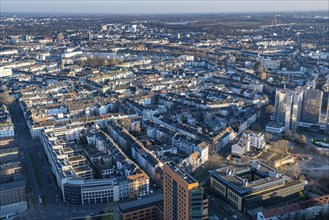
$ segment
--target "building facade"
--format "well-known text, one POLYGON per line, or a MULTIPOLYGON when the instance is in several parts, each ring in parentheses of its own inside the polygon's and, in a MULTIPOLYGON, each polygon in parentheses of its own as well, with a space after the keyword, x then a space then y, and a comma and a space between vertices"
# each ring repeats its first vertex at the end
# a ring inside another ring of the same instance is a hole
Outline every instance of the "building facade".
POLYGON ((204 197, 204 193, 203 189, 199 187, 199 183, 192 177, 172 162, 168 162, 170 163, 164 164, 164 182, 163 186, 164 192, 164 220, 170 220, 179 219, 184 220, 203 219, 207 219, 208 215, 208 199, 204 197))
POLYGON ((320 119, 322 104, 323 92, 318 90, 305 90, 304 95, 302 116, 301 121, 303 122, 315 124, 318 124, 320 119))
POLYGON ((210 185, 212 192, 216 195, 225 199, 228 203, 241 212, 246 212, 255 208, 273 205, 282 203, 299 198, 299 194, 304 188, 304 183, 292 180, 292 179, 280 173, 276 170, 268 166, 257 161, 250 161, 243 163, 234 165, 209 171, 211 175, 210 180, 210 185))
POLYGON ((160 194, 155 194, 141 199, 128 202, 121 204, 113 209, 114 217, 115 220, 131 220, 135 219, 144 220, 163 220, 163 195, 162 193, 160 194))

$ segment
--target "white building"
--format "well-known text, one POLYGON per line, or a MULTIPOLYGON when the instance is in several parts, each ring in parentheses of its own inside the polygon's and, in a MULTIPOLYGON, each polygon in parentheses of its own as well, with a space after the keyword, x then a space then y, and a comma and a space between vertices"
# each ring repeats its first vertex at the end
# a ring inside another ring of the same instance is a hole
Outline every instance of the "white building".
POLYGON ((242 134, 242 138, 246 139, 245 140, 246 145, 250 148, 251 147, 259 149, 264 149, 266 146, 265 137, 264 139, 264 134, 260 132, 259 133, 250 131, 249 129, 242 134))
POLYGON ((12 125, 8 125, 0 124, 0 138, 2 138, 13 137, 14 135, 14 129, 12 125))
POLYGON ((241 142, 239 142, 237 143, 232 145, 231 150, 231 154, 234 155, 240 156, 244 154, 246 152, 247 152, 246 146, 241 142))
POLYGON ((265 131, 268 132, 276 134, 279 134, 285 131, 285 127, 283 123, 281 122, 272 121, 265 127, 265 131))
POLYGON ((268 69, 277 70, 280 68, 280 60, 275 60, 265 59, 261 59, 261 64, 264 69, 268 69))
POLYGON ((249 130, 248 130, 244 132, 243 131, 242 136, 236 144, 232 145, 231 152, 234 155, 242 155, 247 152, 249 152, 251 148, 254 148, 262 150, 263 149, 266 147, 266 143, 265 141, 264 134, 260 132, 258 133, 253 132, 249 130))
POLYGON ((10 68, 2 68, 1 66, 0 71, 0 77, 2 77, 11 76, 12 74, 12 69, 10 68))

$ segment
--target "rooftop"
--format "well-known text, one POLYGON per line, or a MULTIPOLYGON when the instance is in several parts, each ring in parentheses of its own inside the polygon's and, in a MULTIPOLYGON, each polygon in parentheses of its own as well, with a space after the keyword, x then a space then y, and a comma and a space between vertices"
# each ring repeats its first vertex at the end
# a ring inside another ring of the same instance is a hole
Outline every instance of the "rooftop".
POLYGON ((159 194, 154 194, 151 196, 145 197, 139 200, 136 200, 124 203, 119 205, 119 208, 121 212, 126 213, 134 210, 139 209, 146 207, 148 207, 153 204, 159 203, 163 201, 163 194, 161 193, 157 193, 159 194))
POLYGON ((231 165, 231 166, 215 169, 210 171, 212 177, 216 179, 225 183, 240 194, 244 194, 250 192, 256 192, 270 187, 281 183, 285 183, 286 181, 290 180, 290 178, 280 173, 276 170, 264 164, 257 161, 249 161, 244 163, 231 165))
POLYGON ((320 197, 314 198, 300 202, 291 204, 270 209, 263 211, 263 213, 264 217, 268 218, 269 217, 283 215, 291 212, 295 212, 306 209, 311 207, 324 205, 329 203, 329 195, 325 195, 320 197))
POLYGON ((167 165, 178 175, 186 182, 189 184, 191 184, 197 182, 197 180, 196 180, 191 176, 183 170, 182 169, 178 167, 178 165, 173 162, 168 162, 167 165))

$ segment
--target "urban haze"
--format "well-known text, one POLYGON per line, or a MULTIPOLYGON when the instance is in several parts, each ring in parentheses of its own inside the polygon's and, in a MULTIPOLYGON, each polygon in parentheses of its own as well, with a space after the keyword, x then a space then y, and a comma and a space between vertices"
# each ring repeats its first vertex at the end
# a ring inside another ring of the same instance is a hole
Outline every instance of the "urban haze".
POLYGON ((220 220, 329 219, 329 26, 328 1, 275 1, 271 0, 209 1, 170 0, 146 1, 46 1, 1 0, 0 7, 0 219, 72 220, 85 219, 134 220, 220 220))

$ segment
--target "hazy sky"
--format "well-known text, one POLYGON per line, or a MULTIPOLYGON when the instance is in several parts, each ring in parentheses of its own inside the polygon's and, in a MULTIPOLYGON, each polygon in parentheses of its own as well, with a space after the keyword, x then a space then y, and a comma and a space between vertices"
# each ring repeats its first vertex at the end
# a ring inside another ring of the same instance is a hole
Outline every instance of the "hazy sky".
POLYGON ((100 1, 84 0, 0 0, 0 12, 40 12, 83 13, 106 13, 110 14, 117 13, 182 13, 225 12, 253 12, 264 11, 268 12, 279 11, 324 11, 329 10, 329 0, 245 0, 146 0, 142 1, 138 0, 104 0, 100 1))

